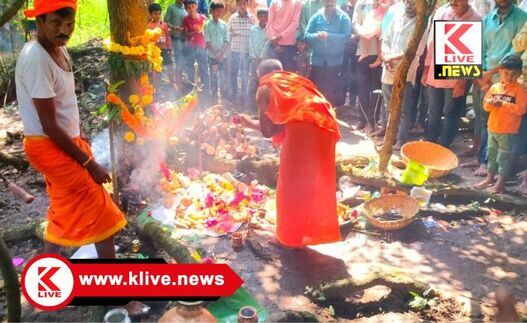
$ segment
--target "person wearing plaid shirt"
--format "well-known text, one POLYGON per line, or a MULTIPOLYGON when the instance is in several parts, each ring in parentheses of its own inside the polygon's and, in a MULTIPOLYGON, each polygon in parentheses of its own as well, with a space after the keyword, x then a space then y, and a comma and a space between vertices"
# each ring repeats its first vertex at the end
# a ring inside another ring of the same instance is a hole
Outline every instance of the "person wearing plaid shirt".
POLYGON ((229 19, 229 27, 231 50, 231 79, 232 99, 238 104, 249 103, 248 94, 248 82, 250 66, 249 45, 249 39, 251 27, 255 24, 256 21, 253 15, 247 11, 247 0, 236 0, 237 10, 229 19), (238 92, 238 74, 240 74, 241 82, 241 93, 240 97, 237 96, 238 92))

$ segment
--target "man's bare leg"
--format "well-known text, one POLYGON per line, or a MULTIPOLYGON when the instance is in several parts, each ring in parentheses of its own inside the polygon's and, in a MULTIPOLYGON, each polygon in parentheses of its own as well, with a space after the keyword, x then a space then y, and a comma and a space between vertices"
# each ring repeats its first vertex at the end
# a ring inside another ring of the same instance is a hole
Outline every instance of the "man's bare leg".
POLYGON ((501 194, 505 192, 505 187, 506 177, 502 175, 498 175, 496 183, 493 186, 488 188, 488 192, 492 194, 501 194))
POLYGON ((488 175, 487 166, 484 164, 480 164, 480 165, 476 171, 475 170, 474 175, 479 177, 483 177, 488 175))
POLYGON ((494 184, 494 180, 495 174, 488 172, 486 178, 481 182, 475 185, 475 188, 480 189, 485 189, 492 186, 494 184))
POLYGON ((114 259, 116 258, 115 249, 115 237, 112 235, 111 237, 107 239, 97 243, 95 245, 99 259, 114 259))
POLYGON ((60 254, 61 248, 61 246, 57 245, 47 241, 44 241, 43 253, 49 253, 56 254, 60 254))

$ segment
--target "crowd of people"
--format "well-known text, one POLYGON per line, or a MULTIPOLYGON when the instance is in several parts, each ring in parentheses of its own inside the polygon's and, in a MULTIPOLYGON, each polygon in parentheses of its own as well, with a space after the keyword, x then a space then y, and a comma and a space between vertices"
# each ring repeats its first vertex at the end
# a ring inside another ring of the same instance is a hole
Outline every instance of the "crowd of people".
MULTIPOLYGON (((213 0, 208 7, 204 0, 177 0, 165 10, 164 21, 160 21, 163 9, 157 4, 150 5, 151 26, 159 26, 166 30, 166 37, 161 40, 166 64, 174 87, 178 90, 186 80, 193 81, 196 62, 203 87, 202 98, 209 102, 231 102, 241 112, 256 112, 254 99, 258 83, 255 70, 263 59, 273 58, 280 61, 284 69, 310 79, 335 108, 348 106, 357 109, 360 119, 354 128, 376 136, 384 135, 395 72, 401 61, 416 24, 415 0, 275 0, 269 1, 235 0, 213 0)), ((450 0, 445 3, 438 2, 409 69, 404 90, 401 119, 396 146, 396 150, 416 135, 421 135, 426 140, 450 147, 457 135, 462 118, 467 114, 467 97, 471 96, 475 118, 472 145, 462 156, 471 158, 461 166, 477 168, 475 174, 486 178, 478 187, 484 188, 495 182, 489 178, 496 174, 505 178, 516 174, 519 157, 527 151, 527 126, 523 87, 518 87, 517 93, 511 95, 509 87, 516 88, 516 83, 488 91, 495 84, 507 84, 507 71, 522 75, 524 62, 520 57, 527 42, 527 26, 521 31, 527 21, 527 1, 518 4, 511 0, 450 0), (434 54, 433 24, 435 20, 483 21, 483 77, 477 81, 435 79, 433 70, 434 54), (497 113, 490 106, 499 106, 501 101, 506 105, 515 104, 513 110, 500 109, 502 117, 491 117, 497 113), (494 162, 488 160, 488 156, 500 163, 497 171, 494 162)), ((497 193, 504 192, 503 181, 499 180, 490 190, 497 193)), ((527 195, 527 182, 521 186, 522 195, 527 195)))

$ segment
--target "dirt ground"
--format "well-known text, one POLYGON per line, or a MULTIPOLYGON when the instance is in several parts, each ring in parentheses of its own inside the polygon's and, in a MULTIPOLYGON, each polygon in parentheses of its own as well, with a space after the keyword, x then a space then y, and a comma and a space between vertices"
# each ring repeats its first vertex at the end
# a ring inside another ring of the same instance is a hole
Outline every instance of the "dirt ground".
MULTIPOLYGON (((352 232, 341 242, 311 247, 298 251, 280 249, 268 243, 269 233, 258 231, 249 238, 253 247, 245 246, 240 252, 233 252, 228 238, 207 238, 199 243, 201 248, 221 262, 228 263, 245 281, 244 285, 269 312, 284 310, 300 310, 314 313, 320 321, 352 321, 362 322, 432 320, 451 321, 491 320, 496 310, 492 294, 498 286, 505 286, 517 297, 519 310, 524 311, 523 303, 527 300, 527 256, 525 239, 527 231, 527 213, 513 214, 493 212, 489 215, 481 215, 466 219, 436 219, 437 227, 427 229, 420 219, 397 234, 374 235, 352 232), (441 306, 417 313, 408 312, 406 306, 393 306, 398 302, 386 287, 376 287, 334 303, 315 304, 303 294, 307 286, 316 287, 322 283, 364 274, 381 265, 397 267, 418 279, 430 284, 443 296, 444 302, 441 306), (373 302, 384 298, 382 303, 373 302)), ((10 196, 5 190, 0 190, 0 229, 6 230, 45 216, 48 203, 43 179, 31 169, 20 174, 11 167, 2 167, 0 171, 37 197, 32 204, 26 205, 10 196)), ((91 309, 87 307, 70 307, 57 312, 44 313, 35 311, 24 301, 23 321, 86 321, 91 309)), ((6 132, 15 133, 21 129, 20 119, 14 110, 0 109, 0 150, 13 153, 22 151, 20 139, 10 144, 6 139, 6 132)), ((344 155, 354 155, 374 153, 373 143, 362 134, 342 128, 343 138, 337 149, 344 155)), ((21 257, 26 261, 40 252, 41 243, 35 239, 7 244, 12 257, 21 257)), ((131 255, 131 241, 138 236, 133 230, 128 229, 118 236, 119 253, 123 256, 131 255)), ((147 241, 143 241, 141 253, 151 257, 167 257, 147 241)), ((155 303, 151 315, 142 318, 143 321, 155 320, 164 307, 165 303, 155 303)), ((470 184, 477 181, 468 170, 459 169, 455 172, 470 184)), ((456 142, 455 151, 466 145, 466 133, 456 142)), ((2 293, 0 293, 0 321, 5 313, 2 293)), ((70 256, 73 250, 66 250, 70 256)))

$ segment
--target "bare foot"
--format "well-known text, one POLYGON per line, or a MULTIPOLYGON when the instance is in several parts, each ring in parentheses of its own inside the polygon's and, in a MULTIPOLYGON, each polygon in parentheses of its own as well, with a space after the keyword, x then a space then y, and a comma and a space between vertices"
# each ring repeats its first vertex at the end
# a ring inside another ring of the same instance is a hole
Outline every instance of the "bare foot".
POLYGON ((366 55, 360 55, 358 59, 358 62, 360 62, 366 58, 368 56, 366 55))
POLYGON ((475 188, 478 189, 485 189, 494 185, 494 181, 493 178, 489 177, 488 176, 485 180, 475 185, 475 188))
POLYGON ((382 63, 382 61, 380 57, 376 57, 378 58, 372 63, 368 65, 370 69, 376 68, 377 67, 381 65, 382 63))
POLYGON ((499 287, 495 293, 495 297, 498 309, 498 312, 495 318, 496 322, 518 322, 519 318, 518 314, 515 308, 516 301, 509 291, 502 287, 499 287))
POLYGON ((465 168, 474 168, 479 166, 480 165, 477 159, 473 159, 473 160, 468 161, 460 164, 460 167, 465 168))
POLYGON ((487 188, 486 191, 491 194, 503 194, 505 191, 505 189, 503 185, 498 185, 498 183, 497 183, 492 186, 487 188))
POLYGON ((474 173, 475 176, 482 177, 487 176, 487 168, 485 164, 481 164, 478 168, 474 173))
POLYGON ((364 133, 370 134, 374 132, 375 128, 371 125, 367 125, 364 130, 366 132, 364 133))

